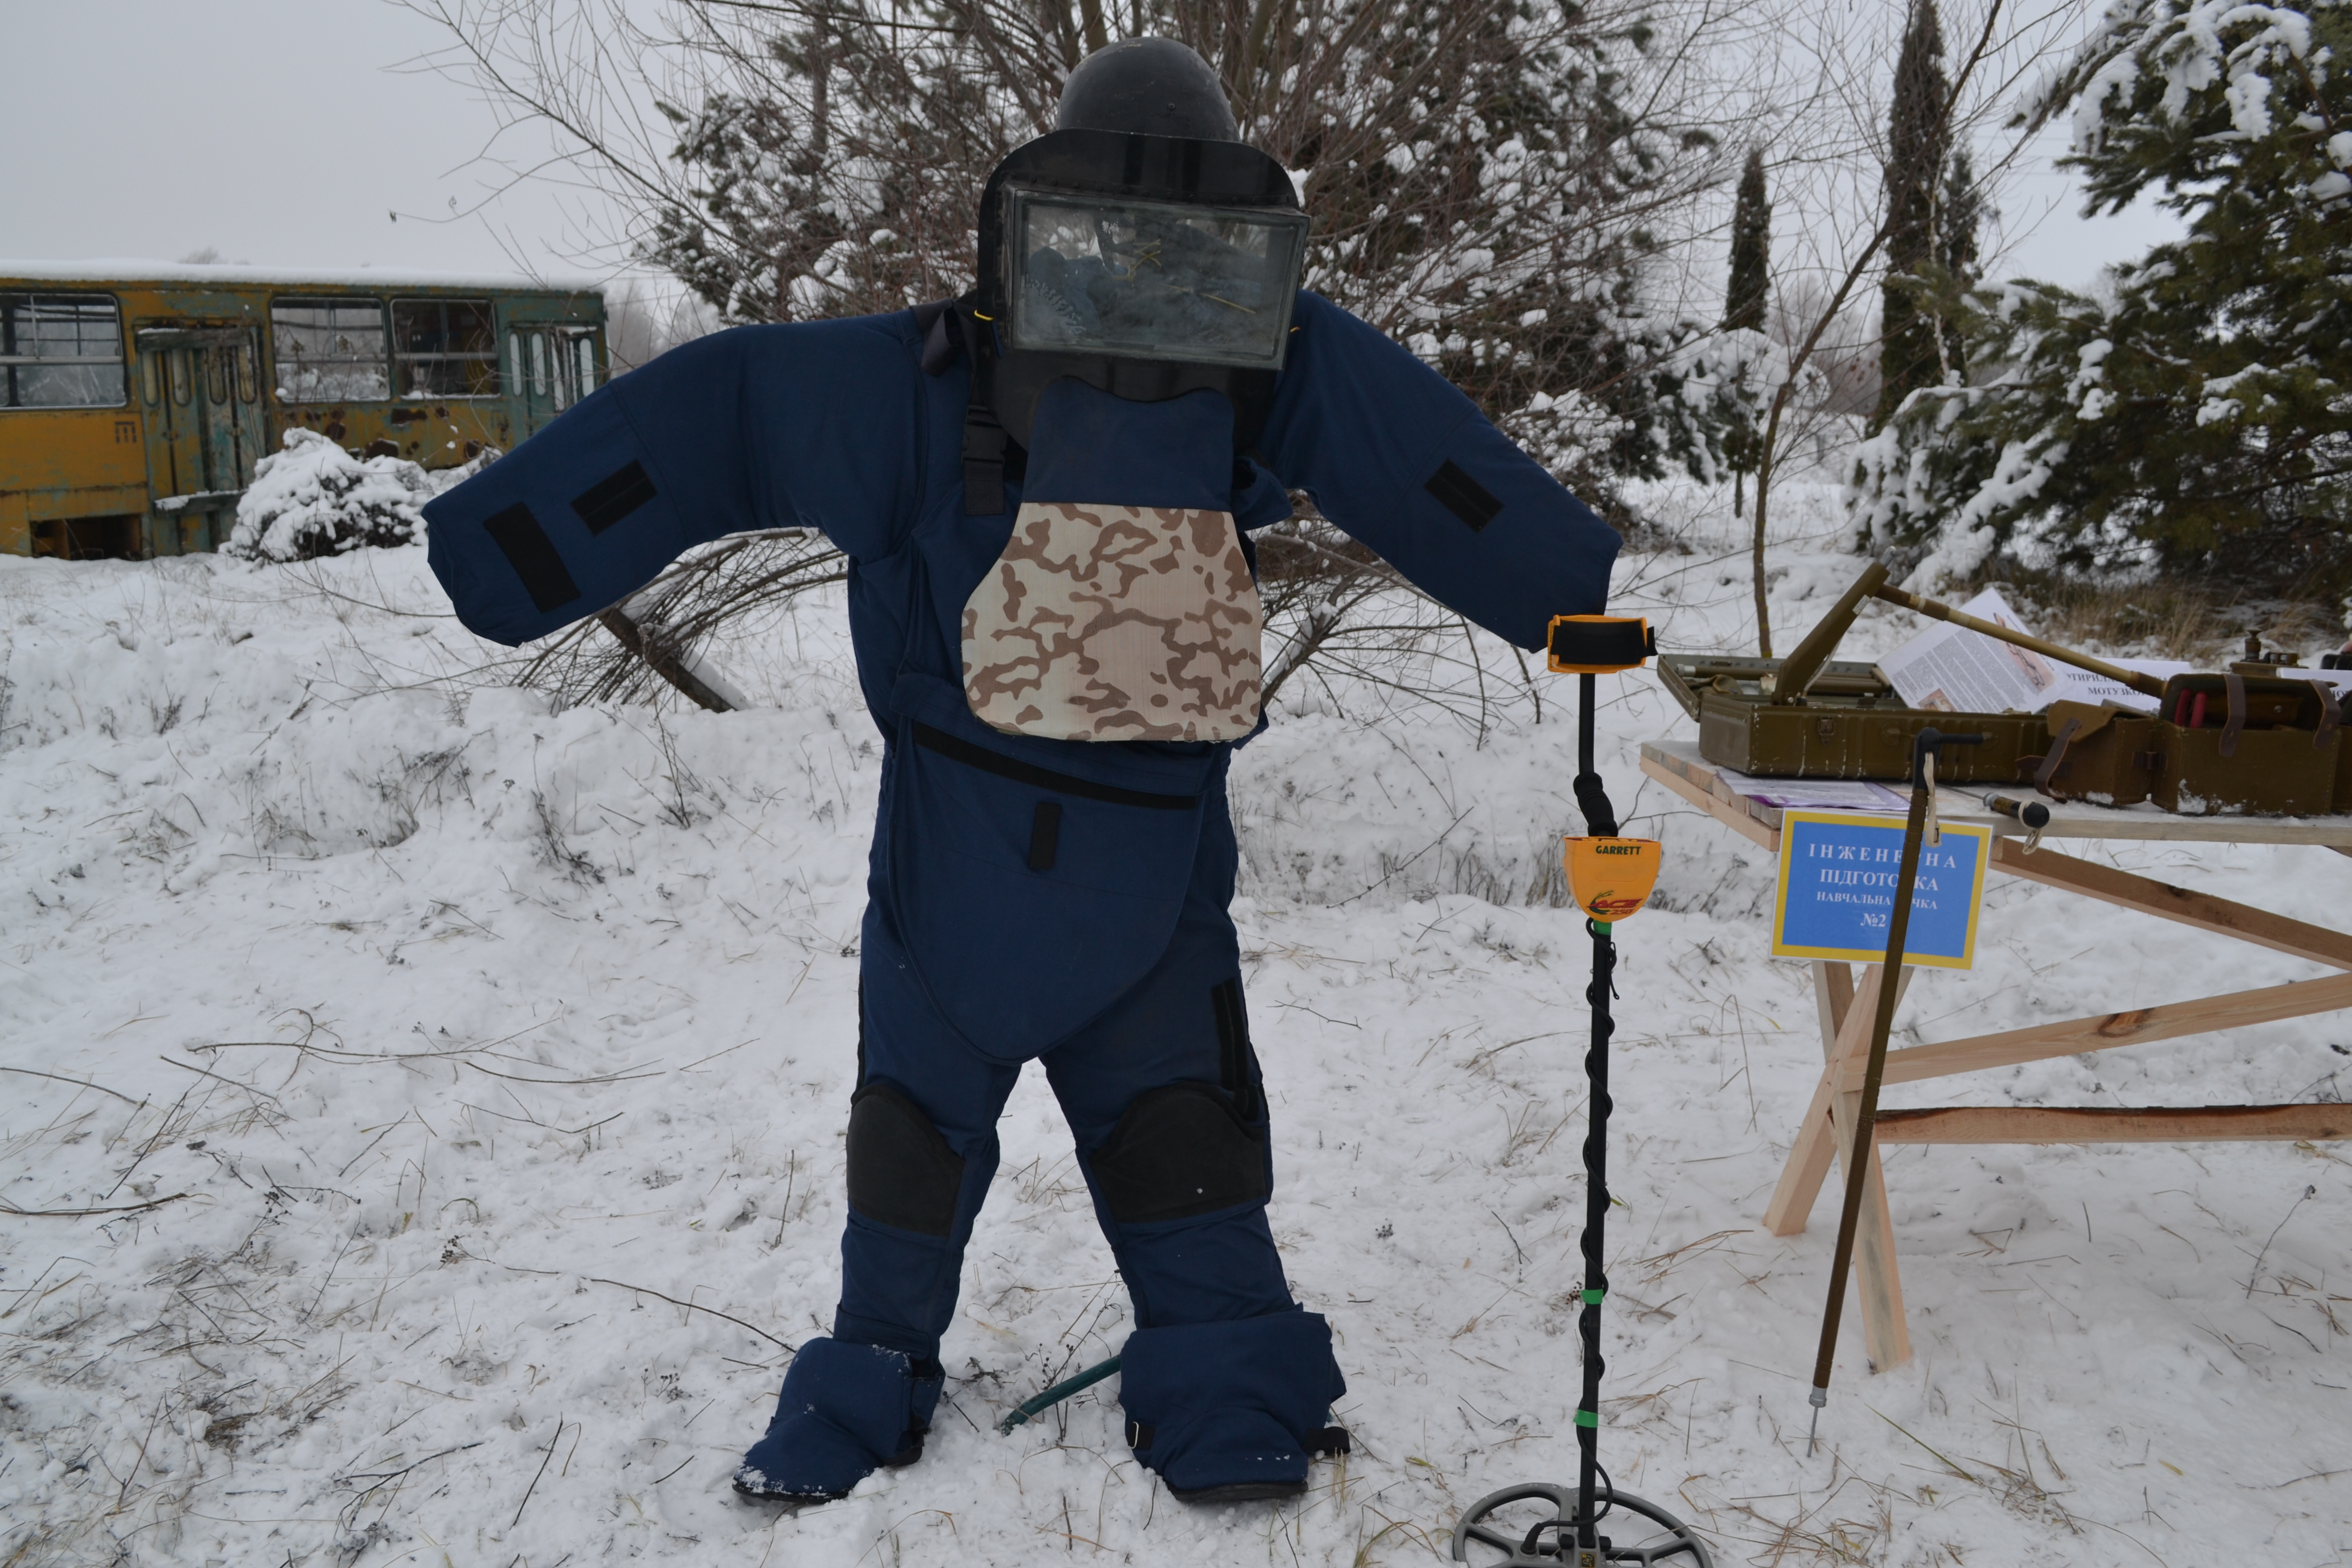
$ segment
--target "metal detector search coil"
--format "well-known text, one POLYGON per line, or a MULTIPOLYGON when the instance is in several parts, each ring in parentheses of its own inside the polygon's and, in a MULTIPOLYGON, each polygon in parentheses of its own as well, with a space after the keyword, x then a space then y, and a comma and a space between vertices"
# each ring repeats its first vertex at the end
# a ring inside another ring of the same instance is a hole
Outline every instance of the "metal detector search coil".
POLYGON ((1564 864, 1573 901, 1595 921, 1612 924, 1630 918, 1644 906, 1657 880, 1662 862, 1662 845, 1654 840, 1610 837, 1571 837, 1565 839, 1564 864))

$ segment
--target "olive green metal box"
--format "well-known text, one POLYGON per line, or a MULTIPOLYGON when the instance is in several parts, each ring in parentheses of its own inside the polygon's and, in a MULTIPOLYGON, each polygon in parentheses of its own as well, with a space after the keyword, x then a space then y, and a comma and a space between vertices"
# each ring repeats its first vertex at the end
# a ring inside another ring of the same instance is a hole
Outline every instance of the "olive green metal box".
POLYGON ((1762 777, 1901 781, 1908 776, 1915 739, 1926 728, 1988 736, 1985 744, 1947 751, 1938 763, 1938 777, 1945 783, 2012 784, 2030 776, 2050 742, 2040 715, 1933 712, 1906 707, 1869 663, 1827 662, 1811 683, 1803 705, 1775 704, 1761 681, 1779 673, 1782 661, 1716 656, 1666 655, 1658 661, 1661 677, 1685 710, 1700 721, 1699 750, 1706 761, 1762 777))

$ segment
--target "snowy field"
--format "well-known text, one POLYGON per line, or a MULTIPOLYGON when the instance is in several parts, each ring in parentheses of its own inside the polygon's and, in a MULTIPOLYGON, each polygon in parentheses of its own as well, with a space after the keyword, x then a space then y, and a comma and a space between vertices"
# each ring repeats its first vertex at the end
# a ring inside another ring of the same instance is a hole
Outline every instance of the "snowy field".
MULTIPOLYGON (((828 1322, 835 1289, 862 879, 880 744, 856 698, 836 608, 812 601, 787 643, 728 672, 771 707, 732 715, 583 707, 450 678, 483 658, 410 547, 299 567, 0 562, 0 1564, 414 1565, 1039 1563, 1400 1564, 1435 1561, 1462 1507, 1506 1483, 1573 1478, 1585 964, 1580 918, 1544 900, 1553 834, 1573 829, 1571 681, 1506 703, 1487 728, 1309 692, 1236 762, 1249 997, 1279 1140, 1274 1224, 1299 1297, 1336 1326, 1357 1450, 1296 1505, 1188 1510, 1131 1461, 1108 1384, 1007 1438, 992 1426, 1012 1402, 1118 1349, 1127 1313, 1041 1074, 1024 1078, 944 1355, 951 1381, 925 1459, 797 1519, 735 1499, 729 1472, 767 1419, 790 1347, 828 1322)), ((1607 681, 1608 776, 1630 826, 1668 846, 1659 897, 1622 935, 1604 1461, 1620 1483, 1697 1523, 1726 1563, 2352 1563, 2352 1148, 1900 1148, 1887 1166, 1916 1360, 1870 1376, 1853 1311, 1819 1456, 1804 1455, 1805 1394, 1834 1227, 1833 1183, 1805 1235, 1776 1240, 1759 1219, 1820 1064, 1807 970, 1763 956, 1772 870, 1763 853, 1638 780, 1637 742, 1691 729, 1647 675, 1607 681)), ((1977 973, 1922 974, 1900 1020, 1907 1042, 2310 975, 2316 966, 1996 879, 1977 973)), ((2155 1104, 2334 1099, 2352 1081, 2352 1020, 2319 1018, 1889 1091, 1889 1103, 2155 1104)), ((1748 645, 1745 553, 1720 527, 1691 526, 1692 551, 1628 555, 1620 602, 1660 617, 1669 648, 1748 645)), ((2070 849, 2341 925, 2352 861, 2316 850, 2111 845, 2070 849)), ((1817 524, 1781 553, 1775 616, 1785 644, 1853 572, 1817 524)), ((1851 646, 1883 649, 1906 628, 1874 612, 1851 646)))

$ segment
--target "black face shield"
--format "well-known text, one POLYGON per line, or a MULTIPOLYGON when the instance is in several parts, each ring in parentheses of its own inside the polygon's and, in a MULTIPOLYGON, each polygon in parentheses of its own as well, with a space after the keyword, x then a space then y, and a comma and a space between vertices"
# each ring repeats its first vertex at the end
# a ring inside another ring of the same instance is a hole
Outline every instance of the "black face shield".
POLYGON ((1307 226, 1289 176, 1275 159, 1241 142, 1094 129, 1063 129, 1017 148, 992 174, 981 205, 978 314, 994 324, 999 353, 982 355, 987 399, 1012 439, 1026 444, 1038 394, 1064 375, 1129 401, 1156 402, 1203 388, 1223 393, 1236 408, 1237 435, 1254 439, 1284 359, 1307 226))

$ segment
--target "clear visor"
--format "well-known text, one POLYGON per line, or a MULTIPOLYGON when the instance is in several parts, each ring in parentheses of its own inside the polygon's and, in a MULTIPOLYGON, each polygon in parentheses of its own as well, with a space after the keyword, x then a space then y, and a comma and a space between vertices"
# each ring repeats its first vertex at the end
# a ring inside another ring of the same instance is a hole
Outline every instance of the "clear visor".
POLYGON ((1013 347, 1278 369, 1283 361, 1307 224, 1304 214, 1278 210, 1216 208, 1013 191, 1010 214, 1010 337, 1013 347))

